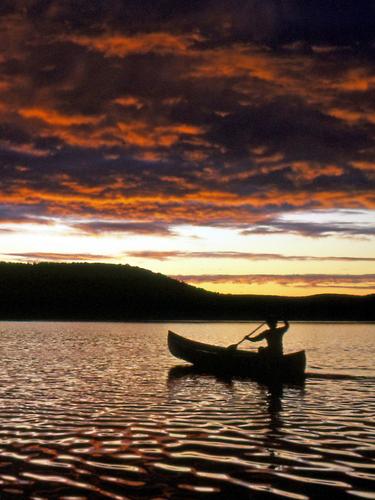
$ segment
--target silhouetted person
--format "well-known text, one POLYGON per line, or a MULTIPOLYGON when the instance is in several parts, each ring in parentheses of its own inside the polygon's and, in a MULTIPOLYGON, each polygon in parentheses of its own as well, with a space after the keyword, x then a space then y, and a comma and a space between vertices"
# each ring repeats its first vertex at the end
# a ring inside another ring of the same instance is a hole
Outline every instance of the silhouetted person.
POLYGON ((252 342, 256 342, 266 340, 267 344, 267 348, 261 351, 270 356, 276 358, 280 358, 283 354, 283 346, 282 344, 283 336, 289 328, 289 322, 284 320, 284 327, 277 327, 277 320, 272 319, 268 319, 266 322, 269 328, 269 329, 262 332, 254 337, 247 337, 252 342))

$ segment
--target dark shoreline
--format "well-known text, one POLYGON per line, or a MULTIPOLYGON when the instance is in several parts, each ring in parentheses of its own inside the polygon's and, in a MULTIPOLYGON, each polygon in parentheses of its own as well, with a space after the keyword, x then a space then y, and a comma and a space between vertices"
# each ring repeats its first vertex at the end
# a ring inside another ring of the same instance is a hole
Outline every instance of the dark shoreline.
POLYGON ((0 263, 0 321, 54 321, 157 322, 258 322, 270 317, 292 321, 361 322, 375 322, 375 294, 367 295, 320 294, 301 297, 292 297, 257 295, 233 295, 210 292, 144 269, 127 265, 93 264, 58 264, 54 263, 22 264, 0 263))

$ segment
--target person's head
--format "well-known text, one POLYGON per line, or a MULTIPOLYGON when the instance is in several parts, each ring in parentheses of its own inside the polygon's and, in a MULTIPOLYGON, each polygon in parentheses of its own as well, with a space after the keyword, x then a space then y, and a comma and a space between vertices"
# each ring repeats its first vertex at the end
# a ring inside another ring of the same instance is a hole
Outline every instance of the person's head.
POLYGON ((277 320, 273 318, 268 318, 266 321, 267 324, 269 328, 275 328, 277 325, 277 320))

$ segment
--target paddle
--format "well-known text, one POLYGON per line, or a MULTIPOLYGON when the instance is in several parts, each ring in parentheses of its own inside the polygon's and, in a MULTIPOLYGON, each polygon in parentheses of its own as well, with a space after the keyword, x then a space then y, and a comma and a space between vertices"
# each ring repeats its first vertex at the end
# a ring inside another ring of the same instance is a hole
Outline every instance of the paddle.
POLYGON ((254 330, 250 333, 244 336, 243 339, 238 342, 239 343, 233 344, 228 346, 227 349, 235 349, 245 340, 251 336, 263 326, 267 323, 265 322, 264 322, 261 324, 254 330))

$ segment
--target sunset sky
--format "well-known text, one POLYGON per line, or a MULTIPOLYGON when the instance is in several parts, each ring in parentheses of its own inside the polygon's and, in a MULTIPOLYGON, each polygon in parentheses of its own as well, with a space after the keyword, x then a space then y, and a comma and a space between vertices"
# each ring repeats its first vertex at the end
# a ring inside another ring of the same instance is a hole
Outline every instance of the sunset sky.
POLYGON ((209 290, 233 293, 307 295, 318 293, 373 293, 375 286, 375 2, 352 0, 199 0, 1 0, 0 13, 0 260, 17 262, 68 261, 126 263, 159 272, 209 290))

